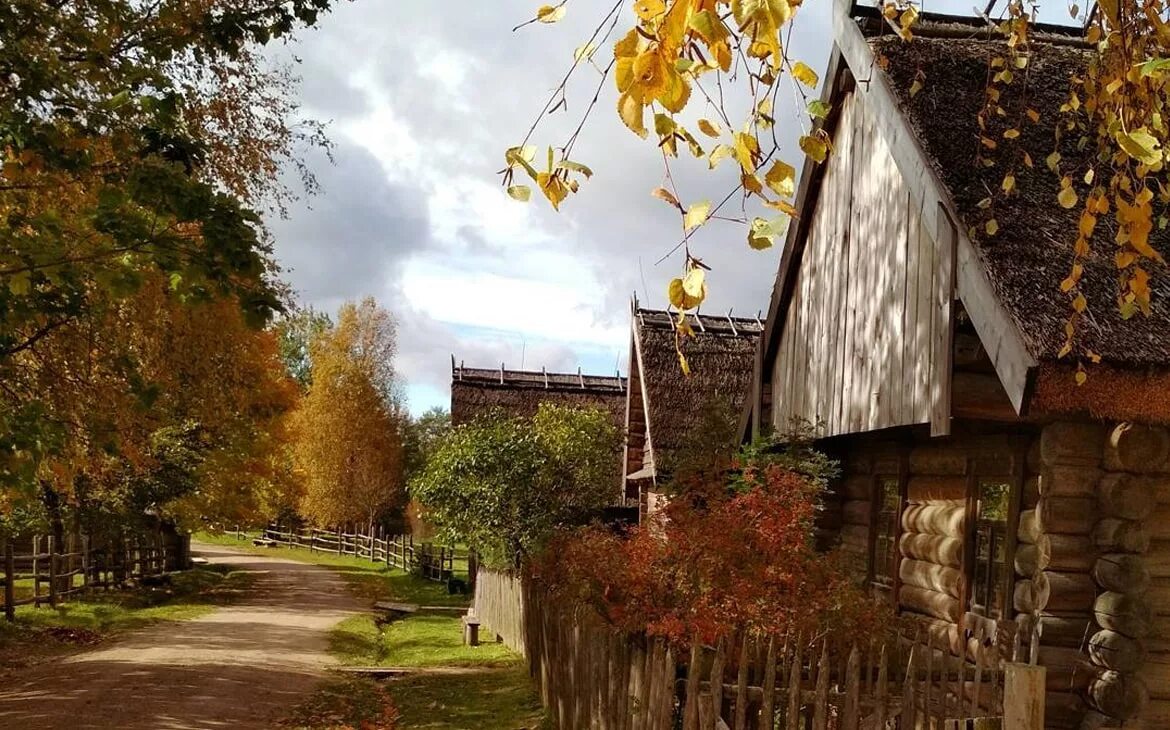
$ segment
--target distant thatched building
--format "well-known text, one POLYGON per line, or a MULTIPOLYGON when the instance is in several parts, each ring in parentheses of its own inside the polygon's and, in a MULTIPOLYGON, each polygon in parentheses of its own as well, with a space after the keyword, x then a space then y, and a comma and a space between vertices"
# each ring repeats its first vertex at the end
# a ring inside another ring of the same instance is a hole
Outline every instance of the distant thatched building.
MULTIPOLYGON (((530 417, 535 415, 541 403, 582 408, 596 408, 609 413, 613 424, 624 432, 627 383, 626 379, 617 375, 611 376, 583 375, 579 369, 577 373, 550 373, 543 371, 524 371, 499 369, 466 368, 452 360, 451 421, 453 426, 458 426, 497 409, 511 416, 530 417)), ((614 456, 615 498, 618 494, 621 475, 621 453, 614 456)))
POLYGON ((654 511, 661 484, 674 472, 737 444, 736 422, 750 394, 756 347, 764 326, 759 319, 687 315, 694 337, 684 336, 679 342, 690 368, 690 376, 683 374, 676 346, 676 316, 668 312, 642 309, 633 302, 630 355, 630 385, 626 418, 627 440, 624 468, 627 501, 638 500, 643 510, 654 511))

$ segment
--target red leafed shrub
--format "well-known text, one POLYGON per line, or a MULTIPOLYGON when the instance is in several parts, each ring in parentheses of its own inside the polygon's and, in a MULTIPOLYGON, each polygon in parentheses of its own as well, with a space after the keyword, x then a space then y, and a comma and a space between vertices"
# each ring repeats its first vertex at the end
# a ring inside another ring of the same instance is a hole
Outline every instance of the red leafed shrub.
POLYGON ((812 538, 821 487, 820 479, 794 471, 790 464, 767 460, 714 476, 696 477, 673 497, 666 508, 646 523, 621 535, 598 525, 561 534, 533 569, 562 606, 588 602, 609 622, 627 632, 641 631, 683 642, 696 635, 706 642, 745 631, 758 636, 774 636, 791 629, 809 635, 828 631, 841 638, 866 637, 883 623, 889 614, 864 593, 848 574, 837 555, 816 551, 812 538))

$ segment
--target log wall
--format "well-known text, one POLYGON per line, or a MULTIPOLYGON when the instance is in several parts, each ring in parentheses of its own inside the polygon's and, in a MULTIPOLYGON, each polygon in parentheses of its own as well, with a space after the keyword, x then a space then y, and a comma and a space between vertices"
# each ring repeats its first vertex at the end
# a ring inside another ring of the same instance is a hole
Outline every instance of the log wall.
POLYGON ((969 468, 980 478, 1003 476, 1019 486, 1009 605, 1023 637, 1036 636, 1028 652, 1047 669, 1047 725, 1052 728, 1107 727, 1138 723, 1146 727, 1170 727, 1170 430, 1067 420, 1038 426, 1024 457, 1018 429, 1004 426, 1002 434, 987 433, 997 428, 985 422, 979 432, 958 423, 954 436, 930 440, 923 430, 907 430, 894 440, 887 434, 843 437, 827 443, 843 460, 843 475, 831 493, 826 530, 838 525, 839 543, 856 565, 870 568, 880 480, 898 475, 904 499, 897 540, 900 560, 894 585, 887 589, 904 613, 921 615, 937 639, 957 654, 964 652, 961 631, 970 631, 967 551, 969 468))
POLYGON ((1021 513, 1019 540, 1036 546, 1024 559, 1016 559, 1017 570, 1036 570, 1041 590, 1016 595, 1020 624, 1035 623, 1039 626, 1040 662, 1048 667, 1048 715, 1050 727, 1166 727, 1170 722, 1170 606, 1170 530, 1163 519, 1170 514, 1170 434, 1163 428, 1082 422, 1056 422, 1043 427, 1039 452, 1040 472, 1035 506, 1021 513))
MULTIPOLYGON (((1020 491, 1033 494, 1033 507, 1039 478, 1027 454, 1033 437, 1029 432, 995 433, 960 427, 953 437, 931 439, 926 429, 907 430, 894 440, 887 435, 852 436, 832 440, 825 445, 842 459, 842 475, 828 496, 827 514, 839 514, 838 544, 850 557, 849 564, 858 566, 858 576, 872 578, 872 556, 875 550, 875 520, 880 509, 882 483, 897 480, 904 505, 896 526, 897 571, 891 586, 875 586, 896 601, 901 611, 925 618, 935 639, 957 655, 961 654, 960 624, 968 610, 964 603, 964 570, 969 469, 982 478, 1024 481, 1020 491)), ((1041 558, 1024 556, 1034 564, 1041 558)))

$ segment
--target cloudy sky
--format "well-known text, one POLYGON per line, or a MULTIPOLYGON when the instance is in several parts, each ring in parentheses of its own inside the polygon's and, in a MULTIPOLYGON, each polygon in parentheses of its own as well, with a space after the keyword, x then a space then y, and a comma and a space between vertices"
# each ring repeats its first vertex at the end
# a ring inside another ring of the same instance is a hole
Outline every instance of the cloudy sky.
MULTIPOLYGON (((597 0, 571 0, 563 23, 511 28, 534 14, 537 0, 357 0, 343 3, 286 51, 300 58, 301 96, 307 116, 329 122, 336 164, 311 158, 323 191, 272 224, 279 258, 302 302, 332 313, 343 301, 372 295, 400 321, 400 368, 412 412, 447 403, 451 355, 471 366, 520 368, 609 373, 627 370, 629 303, 635 291, 645 306, 665 307, 665 283, 682 268, 680 254, 656 264, 679 240, 678 214, 648 194, 662 183, 661 158, 654 145, 629 133, 616 118, 612 83, 607 83, 596 111, 576 147, 573 156, 594 169, 595 176, 556 213, 541 199, 526 205, 509 200, 498 183, 505 148, 518 144, 583 42, 611 5, 597 0)), ((707 312, 751 315, 765 309, 780 250, 750 251, 741 225, 713 222, 694 239, 693 251, 712 267, 707 312)), ((828 63, 830 0, 812 0, 800 10, 789 52, 819 71, 828 63)), ((703 163, 688 159, 676 165, 675 178, 685 203, 722 197, 733 183, 731 163, 710 174, 703 163)), ((600 77, 588 68, 568 92, 568 113, 546 117, 532 142, 559 146, 576 124, 600 77)), ((775 116, 787 159, 796 164, 795 143, 802 120, 796 100, 785 94, 775 116)), ((634 17, 627 2, 618 28, 630 28, 634 17)), ((610 44, 597 54, 603 64, 610 44)))

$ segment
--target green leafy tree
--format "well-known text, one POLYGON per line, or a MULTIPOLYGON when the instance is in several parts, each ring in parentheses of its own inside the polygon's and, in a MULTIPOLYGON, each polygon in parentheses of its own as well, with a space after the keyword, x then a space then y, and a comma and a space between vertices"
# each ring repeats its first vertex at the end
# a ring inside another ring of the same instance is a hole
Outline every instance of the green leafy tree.
POLYGON ((328 315, 317 311, 311 307, 299 308, 287 314, 275 323, 274 327, 279 339, 280 354, 291 377, 299 383, 303 389, 308 389, 312 381, 311 344, 314 338, 332 328, 332 323, 328 315))
POLYGON ((613 462, 621 437, 605 412, 594 409, 575 409, 545 403, 532 419, 509 418, 498 411, 451 430, 441 441, 423 471, 410 484, 410 494, 423 505, 423 517, 437 527, 446 538, 463 541, 481 550, 490 561, 514 568, 539 549, 557 528, 580 523, 594 511, 612 504, 619 487, 613 480, 613 462))
POLYGON ((451 429, 450 413, 440 407, 433 407, 416 418, 411 418, 405 422, 403 432, 404 470, 408 480, 421 473, 443 439, 451 429))
POLYGON ((60 535, 67 512, 88 504, 125 513, 142 505, 130 497, 145 484, 166 488, 151 503, 185 493, 202 506, 251 493, 256 474, 269 474, 264 462, 287 398, 270 398, 267 348, 257 331, 282 305, 282 292, 259 210, 281 207, 291 194, 278 173, 288 164, 299 167, 310 190, 314 181, 296 158, 302 143, 324 144, 320 125, 299 120, 292 73, 266 59, 262 46, 315 23, 334 0, 217 0, 141 2, 137 0, 13 0, 0 4, 0 387, 0 512, 26 513, 22 503, 39 499, 55 534, 60 535), (241 349, 224 340, 176 332, 184 312, 224 304, 231 309, 210 320, 241 349), (198 341, 195 357, 169 363, 158 355, 198 341), (197 432, 211 439, 197 449, 179 445, 197 432), (161 311, 174 316, 160 332, 152 329, 161 311), (201 461, 196 483, 187 477, 195 460, 201 461), (158 294, 164 297, 153 310, 144 306, 158 294))

